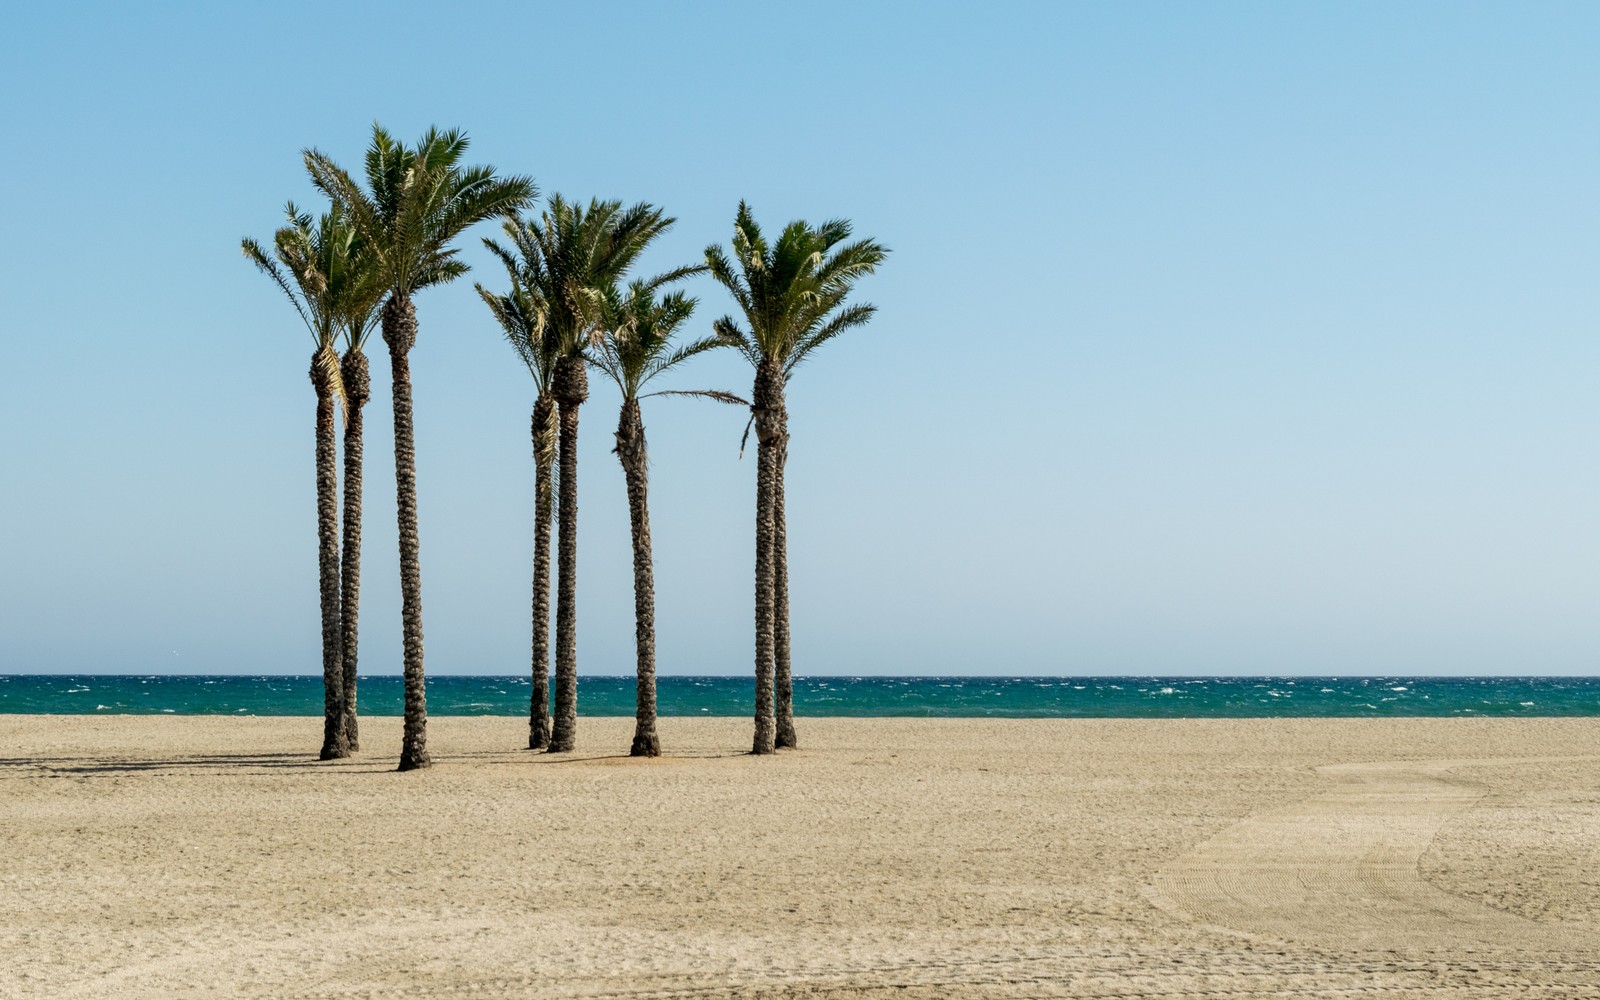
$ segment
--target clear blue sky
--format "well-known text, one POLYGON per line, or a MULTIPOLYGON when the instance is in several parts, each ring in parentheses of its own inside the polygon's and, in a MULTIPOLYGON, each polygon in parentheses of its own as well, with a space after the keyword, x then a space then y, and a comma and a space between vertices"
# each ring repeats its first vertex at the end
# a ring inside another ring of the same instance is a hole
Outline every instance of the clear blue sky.
MULTIPOLYGON (((435 123, 469 131, 474 161, 533 176, 545 192, 656 201, 681 219, 650 264, 686 263, 727 234, 741 196, 767 225, 845 215, 896 252, 861 294, 881 308, 871 327, 827 349, 791 386, 790 504, 796 668, 803 673, 1600 673, 1600 337, 1600 5, 1588 3, 550 4, 12 4, 0 35, 1 182, 7 196, 0 273, 0 672, 317 672, 310 341, 277 291, 238 255, 241 236, 269 237, 285 198, 315 204, 298 153, 313 144, 355 167, 374 118, 408 139, 435 123)), ((526 672, 531 534, 530 383, 470 287, 503 281, 476 245, 469 235, 470 279, 420 295, 415 377, 428 670, 438 673, 526 672)), ((662 672, 743 673, 750 669, 753 459, 736 457, 743 415, 711 404, 660 400, 648 404, 662 672)), ((631 586, 623 482, 610 448, 617 399, 600 385, 583 414, 579 654, 582 673, 632 670, 631 586)), ((362 667, 397 673, 400 650, 387 361, 378 343, 369 417, 362 667)), ((732 355, 688 370, 678 385, 748 389, 749 374, 732 355)), ((731 304, 707 281, 696 286, 705 324, 731 304)))

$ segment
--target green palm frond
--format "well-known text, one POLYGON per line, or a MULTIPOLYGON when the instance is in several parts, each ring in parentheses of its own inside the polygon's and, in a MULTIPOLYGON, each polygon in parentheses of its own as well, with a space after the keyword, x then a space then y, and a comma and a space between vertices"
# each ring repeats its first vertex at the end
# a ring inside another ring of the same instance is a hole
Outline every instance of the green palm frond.
POLYGON ((326 155, 312 148, 303 151, 303 160, 314 186, 345 213, 382 265, 381 270, 387 272, 387 246, 382 239, 383 229, 380 209, 348 174, 326 155))
POLYGON ((713 323, 714 334, 737 349, 753 367, 759 364, 760 358, 759 352, 746 332, 742 330, 731 316, 723 316, 713 323))
POLYGON ((742 276, 742 270, 735 270, 734 264, 730 262, 721 247, 714 244, 706 248, 705 255, 707 270, 716 281, 727 289, 744 312, 748 314, 754 309, 749 292, 742 276))
POLYGON ((876 311, 876 307, 869 304, 857 304, 837 313, 823 326, 810 332, 796 345, 784 365, 784 372, 787 377, 818 347, 849 329, 864 325, 876 311))
MULTIPOLYGON (((514 282, 518 279, 522 263, 519 259, 493 239, 486 237, 481 240, 483 247, 499 260, 514 282)), ((521 248, 516 239, 517 235, 513 228, 515 223, 508 221, 505 225, 513 239, 513 245, 521 248)))
POLYGON ((818 271, 818 282, 824 291, 847 290, 858 278, 873 273, 889 252, 874 241, 867 240, 848 245, 837 250, 822 261, 818 271))
POLYGON ((678 348, 665 356, 646 365, 640 382, 641 386, 692 358, 709 351, 730 346, 729 342, 720 337, 711 336, 690 343, 678 348))
POLYGON ((449 258, 424 261, 413 274, 411 282, 411 290, 416 291, 437 285, 446 284, 467 273, 470 269, 465 263, 449 258))
POLYGON ((441 183, 439 212, 431 227, 433 238, 440 242, 447 242, 478 221, 518 211, 536 196, 536 189, 531 180, 521 178, 495 179, 492 167, 482 166, 463 171, 449 183, 441 183))
POLYGON ((665 287, 682 281, 687 278, 708 272, 708 265, 703 264, 686 265, 663 272, 643 281, 643 287, 652 292, 657 291, 665 287))
POLYGON ((316 338, 317 328, 299 294, 291 285, 276 262, 270 258, 258 242, 246 237, 242 242, 243 255, 274 280, 293 306, 308 330, 316 338))
POLYGON ((601 349, 593 349, 585 352, 584 357, 588 364, 601 372, 619 386, 625 384, 626 376, 618 365, 616 358, 611 354, 601 349))

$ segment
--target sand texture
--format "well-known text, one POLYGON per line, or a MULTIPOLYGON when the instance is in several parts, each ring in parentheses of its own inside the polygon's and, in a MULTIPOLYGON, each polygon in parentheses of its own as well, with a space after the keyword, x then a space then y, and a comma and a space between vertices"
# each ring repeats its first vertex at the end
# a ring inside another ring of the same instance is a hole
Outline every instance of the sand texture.
POLYGON ((515 719, 434 718, 429 727, 434 769, 398 775, 399 720, 367 719, 361 732, 368 752, 350 761, 318 763, 319 719, 0 716, 0 997, 942 998, 1600 998, 1600 720, 801 720, 802 750, 752 759, 747 720, 662 719, 665 758, 646 762, 613 755, 628 745, 631 719, 580 719, 578 754, 546 757, 517 749, 524 723, 515 719))

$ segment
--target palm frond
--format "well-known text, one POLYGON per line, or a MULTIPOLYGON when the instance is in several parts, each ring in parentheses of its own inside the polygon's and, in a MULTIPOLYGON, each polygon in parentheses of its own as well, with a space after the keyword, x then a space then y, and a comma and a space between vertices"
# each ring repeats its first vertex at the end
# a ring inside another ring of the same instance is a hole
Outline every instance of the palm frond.
POLYGON ((704 254, 707 270, 716 281, 729 291, 748 318, 753 310, 750 294, 741 274, 737 271, 719 246, 714 244, 707 247, 704 254))
POLYGON ((414 291, 448 283, 465 274, 470 270, 466 264, 453 259, 443 259, 423 262, 411 276, 410 287, 414 291))
POLYGON ((783 366, 785 375, 789 375, 819 347, 849 329, 864 325, 876 311, 876 307, 869 304, 856 304, 835 315, 823 326, 801 338, 783 366))
POLYGON ((686 278, 707 272, 709 266, 703 264, 686 265, 666 271, 647 279, 640 283, 643 288, 651 292, 657 291, 665 286, 678 283, 686 278))
MULTIPOLYGON (((482 246, 492 254, 502 264, 511 280, 517 281, 524 263, 492 238, 485 237, 481 239, 482 246)), ((509 220, 504 224, 508 229, 516 224, 509 220)), ((514 233, 512 233, 513 245, 517 245, 514 233)))
POLYGON ((760 354, 747 333, 739 327, 732 317, 724 316, 714 322, 713 327, 715 335, 737 349, 753 367, 758 366, 760 361, 760 354))
POLYGON ((711 336, 689 343, 654 361, 647 366, 640 381, 641 386, 696 356, 716 349, 733 346, 727 339, 719 336, 711 336))
POLYGON ((749 406, 750 404, 747 400, 733 393, 720 390, 659 390, 639 397, 641 399, 659 396, 683 396, 710 399, 730 405, 749 406))
POLYGON ((874 272, 887 256, 890 251, 873 240, 864 240, 841 248, 826 258, 818 272, 818 282, 824 289, 831 290, 848 287, 861 277, 874 272))
POLYGON ((303 161, 314 186, 326 196, 348 217, 377 262, 383 281, 387 284, 390 280, 383 223, 380 206, 374 203, 353 179, 329 157, 314 148, 303 150, 303 161))
POLYGON ((300 297, 290 285, 276 262, 272 260, 258 242, 248 237, 242 240, 242 254, 270 277, 271 277, 289 300, 309 332, 316 336, 316 328, 301 301, 300 297))
POLYGON ((524 177, 494 178, 492 166, 473 168, 449 179, 437 217, 431 224, 431 237, 438 242, 447 242, 475 223, 497 216, 506 216, 524 207, 537 196, 537 188, 532 179, 524 177))

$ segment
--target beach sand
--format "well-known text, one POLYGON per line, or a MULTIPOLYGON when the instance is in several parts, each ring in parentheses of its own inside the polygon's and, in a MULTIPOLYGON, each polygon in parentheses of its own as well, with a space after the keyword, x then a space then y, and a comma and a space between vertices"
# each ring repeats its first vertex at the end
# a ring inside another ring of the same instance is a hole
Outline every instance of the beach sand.
POLYGON ((804 750, 750 758, 747 719, 662 719, 663 760, 625 759, 631 719, 580 719, 580 753, 552 757, 516 749, 526 726, 511 718, 433 718, 430 771, 395 774, 399 720, 364 720, 365 753, 347 762, 317 763, 318 718, 0 716, 0 997, 332 997, 1323 998, 1600 997, 1600 720, 799 720, 804 750))

